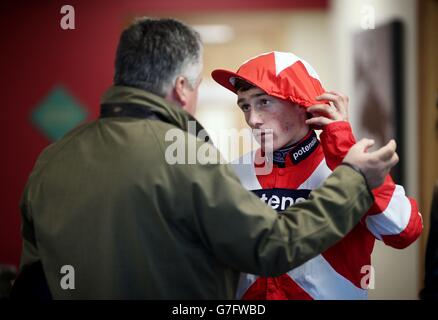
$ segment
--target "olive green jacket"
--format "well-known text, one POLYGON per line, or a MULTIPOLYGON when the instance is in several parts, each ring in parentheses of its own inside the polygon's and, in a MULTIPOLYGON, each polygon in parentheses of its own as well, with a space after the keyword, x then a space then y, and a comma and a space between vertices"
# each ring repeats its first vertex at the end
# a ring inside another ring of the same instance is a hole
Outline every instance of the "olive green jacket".
MULTIPOLYGON (((84 299, 230 299, 234 297, 240 271, 267 276, 280 275, 323 252, 350 231, 372 204, 373 198, 361 174, 346 166, 341 166, 328 178, 323 187, 312 192, 309 200, 297 204, 278 214, 243 187, 227 164, 169 164, 164 155, 175 146, 176 136, 180 135, 188 140, 183 143, 186 159, 191 153, 203 150, 202 154, 214 153, 214 147, 187 132, 187 121, 193 119, 183 110, 150 93, 129 87, 112 87, 103 97, 103 104, 129 104, 152 110, 157 117, 150 119, 127 117, 102 118, 77 128, 42 152, 30 176, 22 198, 23 246, 22 267, 41 260, 52 296, 59 299, 79 298, 84 299), (75 273, 73 280, 71 269, 61 270, 64 265, 71 265, 75 273), (62 282, 69 283, 70 288, 63 289, 62 282)), ((207 160, 214 158, 206 155, 207 160)))

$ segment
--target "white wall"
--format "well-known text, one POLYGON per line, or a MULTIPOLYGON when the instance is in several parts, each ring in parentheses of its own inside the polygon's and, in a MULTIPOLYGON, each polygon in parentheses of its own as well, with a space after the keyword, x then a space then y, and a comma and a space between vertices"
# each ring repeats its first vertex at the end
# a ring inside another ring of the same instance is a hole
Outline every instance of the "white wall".
POLYGON ((324 87, 328 89, 336 87, 337 81, 337 76, 332 64, 334 58, 331 25, 331 15, 324 11, 309 11, 291 16, 287 24, 287 35, 286 40, 287 50, 292 52, 305 60, 314 67, 322 82, 324 87))
MULTIPOLYGON (((417 198, 418 192, 417 163, 417 72, 416 65, 417 57, 416 53, 417 43, 417 13, 416 2, 411 0, 332 0, 330 11, 331 36, 333 53, 332 70, 336 75, 335 89, 349 94, 351 107, 355 105, 355 98, 353 94, 353 57, 352 38, 355 31, 361 30, 361 24, 366 18, 367 8, 374 8, 376 25, 397 18, 405 24, 405 81, 404 85, 405 91, 405 153, 399 156, 404 158, 406 165, 406 183, 405 187, 409 195, 417 198)), ((375 290, 370 290, 370 299, 417 299, 419 288, 418 284, 419 278, 419 247, 416 243, 407 249, 400 251, 377 244, 373 255, 373 264, 376 274, 375 290)), ((352 124, 355 126, 356 119, 353 108, 350 108, 352 124)))

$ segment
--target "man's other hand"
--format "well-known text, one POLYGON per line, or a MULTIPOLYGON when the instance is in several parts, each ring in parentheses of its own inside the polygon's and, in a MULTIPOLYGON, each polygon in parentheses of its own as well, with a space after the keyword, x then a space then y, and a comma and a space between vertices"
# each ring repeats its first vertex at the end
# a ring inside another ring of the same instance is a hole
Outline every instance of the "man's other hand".
POLYGON ((392 167, 398 163, 399 159, 397 153, 395 152, 396 148, 396 142, 393 140, 389 141, 386 145, 375 151, 371 152, 367 152, 374 144, 374 140, 367 139, 363 139, 353 145, 345 157, 343 162, 353 165, 360 169, 364 175, 371 190, 372 189, 379 187, 383 182, 392 167))

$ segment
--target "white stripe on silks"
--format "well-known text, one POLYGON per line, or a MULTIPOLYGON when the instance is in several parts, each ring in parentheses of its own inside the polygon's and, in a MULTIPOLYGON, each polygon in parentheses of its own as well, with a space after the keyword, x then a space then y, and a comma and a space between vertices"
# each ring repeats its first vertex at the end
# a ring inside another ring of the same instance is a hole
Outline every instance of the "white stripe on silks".
MULTIPOLYGON (((242 185, 248 190, 258 190, 262 188, 256 176, 254 165, 254 158, 257 151, 251 151, 239 158, 231 162, 230 164, 238 177, 242 185)), ((326 179, 332 172, 328 167, 324 158, 318 166, 312 173, 297 189, 308 189, 312 190, 317 188, 321 186, 326 179)))
POLYGON ((235 160, 230 163, 234 171, 238 177, 242 185, 248 190, 258 190, 262 189, 262 188, 257 178, 254 166, 254 158, 257 151, 252 151, 235 160))
POLYGON ((257 276, 252 274, 242 273, 241 272, 238 285, 236 293, 236 299, 241 299, 245 293, 257 279, 259 277, 257 276))
POLYGON ((287 273, 295 282, 298 285, 315 300, 366 300, 368 297, 368 293, 366 289, 359 288, 352 283, 347 279, 335 271, 332 266, 328 263, 322 255, 318 255, 318 256, 310 260, 299 267, 292 270, 287 273))
POLYGON ((317 188, 321 186, 322 184, 326 179, 332 172, 328 167, 325 159, 323 159, 316 169, 312 172, 312 174, 296 189, 308 189, 312 190, 317 188))
POLYGON ((372 232, 374 236, 380 240, 382 240, 382 236, 387 235, 396 235, 400 233, 405 229, 409 222, 411 213, 411 205, 409 199, 405 196, 405 192, 403 187, 399 185, 396 185, 390 201, 386 209, 382 213, 371 215, 366 218, 366 224, 368 229, 372 232))

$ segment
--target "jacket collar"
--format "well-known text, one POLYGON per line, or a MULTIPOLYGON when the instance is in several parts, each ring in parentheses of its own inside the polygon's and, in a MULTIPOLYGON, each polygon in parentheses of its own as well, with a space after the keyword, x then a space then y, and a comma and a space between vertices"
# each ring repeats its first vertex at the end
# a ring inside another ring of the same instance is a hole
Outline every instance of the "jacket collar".
POLYGON ((133 104, 151 111, 161 120, 174 125, 179 128, 185 131, 188 131, 188 121, 194 121, 196 125, 196 133, 203 129, 197 120, 180 107, 167 101, 163 98, 141 89, 125 86, 111 86, 104 94, 101 99, 101 105, 114 104, 119 104, 124 105, 129 104, 133 104))
POLYGON ((293 164, 296 165, 310 156, 317 148, 319 144, 319 141, 316 134, 315 130, 310 130, 307 135, 298 142, 293 146, 288 153, 288 157, 286 157, 286 166, 293 164))

